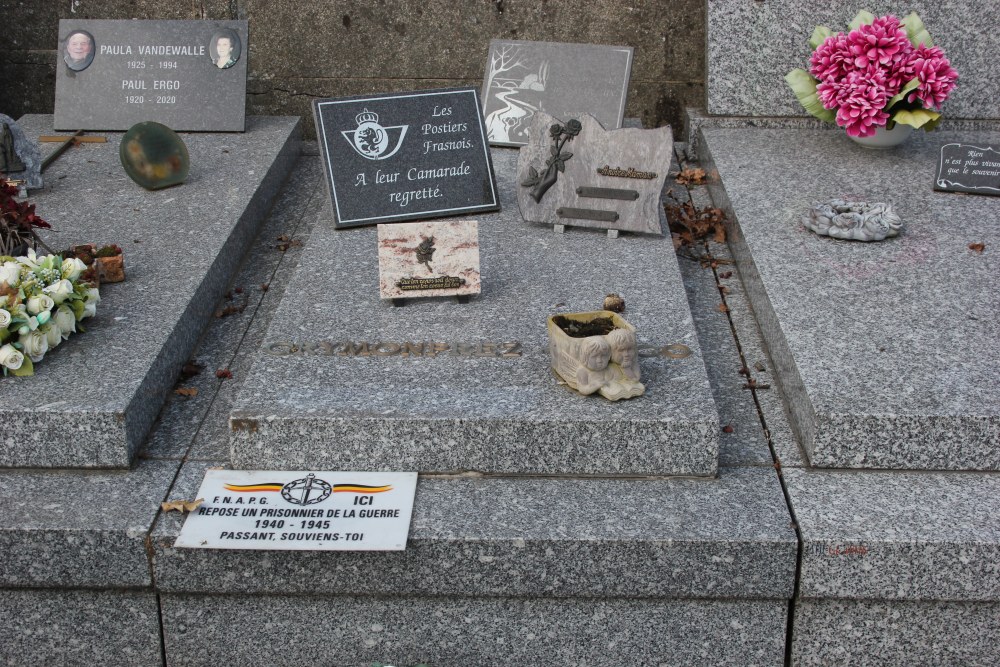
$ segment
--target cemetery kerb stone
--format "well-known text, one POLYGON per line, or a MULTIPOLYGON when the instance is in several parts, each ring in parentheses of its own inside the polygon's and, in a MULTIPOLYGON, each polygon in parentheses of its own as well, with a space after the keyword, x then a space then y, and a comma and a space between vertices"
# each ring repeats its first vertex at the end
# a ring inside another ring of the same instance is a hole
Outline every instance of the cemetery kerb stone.
POLYGON ((717 464, 718 420, 669 236, 610 239, 596 230, 575 229, 557 235, 547 226, 523 222, 516 207, 516 151, 493 150, 503 208, 499 214, 479 214, 482 293, 463 305, 447 299, 424 299, 397 309, 379 299, 375 228, 335 231, 330 224, 318 224, 232 412, 232 462, 238 468, 275 469, 384 470, 715 475, 717 464), (615 403, 596 397, 581 397, 559 383, 549 368, 545 321, 550 314, 600 309, 605 294, 621 293, 627 301, 625 316, 638 330, 645 396, 615 403), (689 347, 691 356, 670 359, 662 350, 673 343, 689 347))
POLYGON ((596 117, 605 128, 616 129, 622 126, 630 78, 633 53, 633 47, 491 39, 481 93, 486 128, 491 145, 516 147, 528 144, 528 129, 534 121, 535 109, 559 118, 568 117, 573 113, 587 112, 596 117))
MULTIPOLYGON (((54 226, 42 234, 55 250, 86 242, 117 243, 124 248, 127 278, 123 283, 102 286, 97 316, 86 321, 87 331, 68 340, 36 366, 34 377, 0 377, 4 402, 0 408, 5 444, 0 453, 0 466, 55 468, 128 466, 210 316, 299 151, 299 119, 256 116, 243 134, 188 134, 183 137, 191 154, 192 172, 186 184, 150 193, 129 180, 118 161, 120 134, 109 134, 105 144, 87 144, 63 154, 46 172, 46 189, 31 193, 37 214, 54 226)), ((52 132, 52 116, 26 116, 19 121, 30 137, 52 132)))
POLYGON ((54 127, 61 130, 126 130, 137 122, 157 121, 176 131, 243 131, 245 127, 248 28, 246 21, 128 21, 64 19, 59 22, 59 57, 56 68, 56 93, 54 127), (95 53, 89 65, 72 65, 64 58, 67 37, 80 30, 90 35, 95 53), (234 55, 220 69, 214 61, 216 45, 222 37, 232 42, 234 55))

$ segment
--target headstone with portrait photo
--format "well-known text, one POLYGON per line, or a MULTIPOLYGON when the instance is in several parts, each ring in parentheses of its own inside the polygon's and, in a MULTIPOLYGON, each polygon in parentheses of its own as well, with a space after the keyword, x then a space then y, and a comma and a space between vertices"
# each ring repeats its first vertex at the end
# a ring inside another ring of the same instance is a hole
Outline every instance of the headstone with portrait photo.
POLYGON ((243 131, 245 127, 245 107, 248 35, 248 21, 131 21, 62 19, 59 25, 59 59, 56 69, 56 94, 54 124, 55 130, 125 130, 140 121, 157 121, 177 131, 243 131))

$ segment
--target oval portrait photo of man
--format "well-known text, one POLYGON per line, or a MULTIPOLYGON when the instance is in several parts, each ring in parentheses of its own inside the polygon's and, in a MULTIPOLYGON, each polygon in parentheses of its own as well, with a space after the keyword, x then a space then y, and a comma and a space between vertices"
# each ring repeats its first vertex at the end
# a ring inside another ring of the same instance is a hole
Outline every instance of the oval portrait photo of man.
POLYGON ((63 56, 66 64, 72 71, 81 71, 90 66, 93 61, 96 49, 94 37, 89 32, 82 30, 73 30, 67 37, 64 43, 63 56))
POLYGON ((209 46, 209 55, 214 65, 220 69, 228 69, 237 63, 241 54, 241 41, 236 32, 230 29, 222 29, 214 34, 211 39, 209 46))

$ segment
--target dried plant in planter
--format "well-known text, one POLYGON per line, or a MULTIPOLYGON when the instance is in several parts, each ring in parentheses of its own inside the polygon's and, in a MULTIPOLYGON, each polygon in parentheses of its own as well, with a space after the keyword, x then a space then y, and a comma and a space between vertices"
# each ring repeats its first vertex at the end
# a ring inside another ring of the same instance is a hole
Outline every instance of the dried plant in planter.
POLYGON ((0 180, 0 256, 18 256, 25 255, 28 249, 36 249, 39 245, 50 253, 54 252, 40 239, 35 228, 50 228, 50 225, 34 213, 35 206, 26 202, 17 202, 14 197, 18 194, 18 188, 12 185, 5 180, 0 180))

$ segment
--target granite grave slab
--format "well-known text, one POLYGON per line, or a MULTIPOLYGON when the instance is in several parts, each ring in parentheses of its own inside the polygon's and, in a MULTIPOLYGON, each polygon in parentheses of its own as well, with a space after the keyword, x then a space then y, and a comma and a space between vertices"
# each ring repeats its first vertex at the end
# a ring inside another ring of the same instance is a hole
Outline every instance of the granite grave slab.
POLYGON ((1000 643, 1000 603, 944 602, 939 603, 857 600, 810 600, 795 604, 795 625, 791 643, 791 665, 807 667, 822 667, 832 664, 868 664, 895 667, 932 667, 947 665, 990 667, 997 663, 997 647, 1000 643))
POLYGON ((0 615, 5 620, 0 625, 0 662, 11 667, 45 664, 70 666, 98 664, 114 667, 153 666, 163 665, 163 659, 159 607, 156 595, 150 592, 65 590, 53 591, 0 589, 0 615))
POLYGON ((670 239, 641 237, 613 240, 587 229, 556 236, 548 227, 524 223, 514 208, 515 151, 495 149, 504 211, 479 217, 481 268, 487 278, 480 295, 463 306, 447 300, 420 300, 401 309, 379 301, 375 229, 337 231, 327 224, 317 225, 232 413, 232 461, 238 468, 451 471, 714 475, 717 466, 718 420, 670 239), (638 329, 645 396, 627 404, 585 399, 560 386, 549 370, 544 319, 552 314, 593 310, 612 291, 625 296, 627 317, 638 329), (691 348, 691 356, 670 359, 663 348, 678 343, 691 348))
POLYGON ((61 130, 126 130, 138 121, 157 121, 177 131, 244 131, 248 44, 248 21, 150 21, 73 19, 59 20, 59 61, 56 67, 55 128, 61 130))
POLYGON ((798 595, 800 599, 843 599, 1000 602, 1000 476, 995 473, 943 473, 883 471, 836 471, 784 468, 786 487, 802 537, 798 595))
POLYGON ((585 114, 569 119, 558 119, 540 111, 535 114, 529 130, 529 143, 519 151, 517 201, 524 220, 551 224, 594 228, 662 235, 664 231, 661 196, 672 156, 672 131, 668 126, 649 130, 630 128, 606 131, 593 116, 585 114))
POLYGON ((669 664, 744 667, 748 665, 782 665, 787 609, 786 601, 570 599, 562 600, 511 598, 484 599, 451 597, 387 599, 351 597, 170 595, 162 595, 165 647, 168 664, 198 665, 243 664, 258 661, 262 651, 280 655, 284 666, 314 666, 317 655, 324 655, 328 666, 349 667, 380 662, 397 665, 429 664, 438 667, 509 664, 540 665, 551 663, 590 667, 612 664, 626 667, 669 664))
POLYGON ((997 269, 994 248, 1000 244, 996 199, 936 192, 931 188, 941 145, 954 142, 993 146, 1000 138, 996 132, 917 134, 895 151, 877 152, 858 147, 836 132, 801 130, 703 129, 702 154, 719 180, 711 190, 716 203, 728 210, 733 221, 731 244, 793 416, 793 421, 812 464, 820 467, 1000 470, 1000 319, 1000 297, 991 284, 997 269), (907 229, 900 237, 878 244, 862 244, 816 236, 800 225, 799 218, 808 207, 831 196, 849 196, 871 201, 895 200, 907 229), (969 246, 981 243, 987 250, 979 252, 969 246))
POLYGON ((507 663, 533 665, 555 661, 579 666, 672 664, 741 666, 782 664, 786 608, 784 601, 664 600, 586 600, 426 598, 388 600, 341 597, 330 598, 164 595, 163 602, 166 653, 170 664, 199 665, 252 662, 262 649, 279 652, 285 665, 311 665, 318 654, 328 655, 334 667, 388 661, 401 666, 423 662, 441 667, 496 664, 498 654, 507 663), (350 650, 330 656, 330 644, 350 650), (234 638, 232 627, 244 629, 234 638))
POLYGON ((516 147, 529 144, 528 131, 538 111, 557 117, 583 113, 594 115, 605 128, 616 129, 622 126, 630 78, 633 51, 632 47, 493 39, 490 45, 481 94, 488 137, 491 145, 516 147))
POLYGON ((4 555, 0 573, 0 587, 119 589, 151 588, 152 584, 145 540, 180 465, 180 461, 142 461, 132 470, 85 471, 77 470, 0 470, 0 550, 4 555))
MULTIPOLYGON (((85 334, 74 336, 39 364, 32 378, 0 377, 0 390, 6 398, 0 412, 4 435, 0 456, 0 467, 127 467, 245 252, 298 153, 298 118, 258 117, 250 120, 247 134, 219 135, 198 134, 185 136, 194 165, 186 185, 150 193, 132 183, 119 166, 117 135, 110 135, 108 144, 90 144, 64 154, 49 168, 49 186, 32 197, 37 213, 54 226, 44 238, 56 249, 84 242, 117 243, 124 247, 129 273, 126 282, 102 287, 102 301, 85 334)), ((51 131, 52 116, 25 116, 20 122, 30 136, 51 131)))

